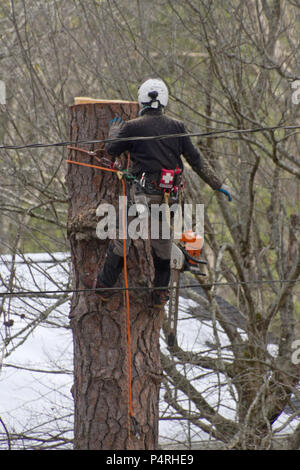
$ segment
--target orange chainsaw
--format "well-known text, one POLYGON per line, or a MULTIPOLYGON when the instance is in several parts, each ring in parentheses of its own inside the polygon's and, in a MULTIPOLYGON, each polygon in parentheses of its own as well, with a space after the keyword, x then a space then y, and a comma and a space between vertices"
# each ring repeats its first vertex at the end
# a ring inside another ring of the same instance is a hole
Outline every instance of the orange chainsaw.
POLYGON ((167 342, 169 347, 173 347, 175 344, 177 328, 179 297, 179 288, 180 272, 189 271, 197 275, 206 276, 205 272, 202 272, 199 265, 202 264, 207 264, 207 262, 200 259, 201 252, 203 245, 203 237, 202 237, 191 230, 188 230, 182 234, 180 241, 172 243, 171 258, 170 265, 171 271, 169 305, 168 318, 168 331, 167 342))

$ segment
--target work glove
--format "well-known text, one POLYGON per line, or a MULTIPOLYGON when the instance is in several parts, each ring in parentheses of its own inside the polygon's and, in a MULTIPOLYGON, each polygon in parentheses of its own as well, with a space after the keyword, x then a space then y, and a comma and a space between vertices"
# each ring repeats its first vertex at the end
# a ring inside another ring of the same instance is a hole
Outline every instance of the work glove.
POLYGON ((121 129, 125 123, 124 122, 121 117, 116 117, 111 120, 110 121, 109 126, 109 130, 108 137, 111 138, 116 138, 118 135, 121 129))
POLYGON ((227 185, 223 184, 222 185, 222 186, 216 190, 226 195, 230 203, 232 200, 232 198, 230 189, 227 185))

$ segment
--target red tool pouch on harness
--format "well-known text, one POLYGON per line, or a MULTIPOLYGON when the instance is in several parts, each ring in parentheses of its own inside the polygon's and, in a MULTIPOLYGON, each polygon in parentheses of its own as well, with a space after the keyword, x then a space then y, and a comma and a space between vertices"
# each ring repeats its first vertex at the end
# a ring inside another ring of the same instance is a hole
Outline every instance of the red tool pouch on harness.
POLYGON ((181 170, 178 168, 174 169, 176 170, 168 169, 162 169, 160 179, 159 186, 162 188, 168 189, 172 189, 174 185, 178 184, 177 180, 180 174, 181 174, 181 170))
POLYGON ((159 186, 163 188, 170 189, 173 187, 174 175, 175 171, 174 170, 162 169, 161 174, 159 186))

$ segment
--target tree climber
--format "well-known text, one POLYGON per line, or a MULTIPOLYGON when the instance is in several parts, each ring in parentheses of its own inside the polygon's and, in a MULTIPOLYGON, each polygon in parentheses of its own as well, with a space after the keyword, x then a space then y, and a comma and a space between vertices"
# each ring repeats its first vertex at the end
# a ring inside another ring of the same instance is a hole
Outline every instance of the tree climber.
MULTIPOLYGON (((222 192, 227 196, 229 201, 232 200, 229 188, 224 185, 193 144, 189 136, 148 140, 118 140, 106 144, 105 149, 111 156, 118 157, 127 150, 130 154, 131 165, 130 172, 135 178, 130 193, 145 197, 151 213, 151 204, 164 204, 166 194, 170 195, 169 202, 178 201, 178 195, 181 189, 180 181, 183 170, 183 163, 180 156, 183 155, 196 173, 213 189, 222 192)), ((111 122, 109 133, 109 138, 147 137, 174 134, 186 134, 187 132, 183 123, 164 114, 168 101, 168 89, 165 83, 159 79, 148 79, 140 87, 138 91, 138 99, 140 110, 137 118, 124 122, 119 118, 114 118, 111 122)), ((159 239, 151 239, 152 254, 155 271, 154 286, 161 288, 153 291, 152 298, 153 306, 163 306, 168 299, 168 289, 170 274, 171 238, 165 239, 159 236, 159 239)), ((91 279, 86 276, 81 277, 83 284, 89 288, 98 288, 113 287, 123 268, 123 240, 117 237, 110 241, 104 265, 95 279, 91 279)), ((98 294, 103 301, 108 300, 114 291, 102 291, 98 294)), ((130 243, 127 235, 126 246, 128 254, 130 243)), ((166 220, 160 220, 162 225, 166 220)))

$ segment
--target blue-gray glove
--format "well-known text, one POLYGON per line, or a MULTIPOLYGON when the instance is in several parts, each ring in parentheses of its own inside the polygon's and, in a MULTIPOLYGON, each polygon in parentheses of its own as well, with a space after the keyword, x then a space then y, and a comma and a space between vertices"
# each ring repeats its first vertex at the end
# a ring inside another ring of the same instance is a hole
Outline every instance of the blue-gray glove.
POLYGON ((110 121, 109 126, 109 130, 108 137, 111 138, 116 138, 124 124, 125 124, 121 117, 116 117, 111 120, 110 121))
POLYGON ((232 201, 232 197, 231 194, 230 189, 227 185, 223 184, 222 185, 222 186, 216 190, 226 195, 230 203, 232 201))

